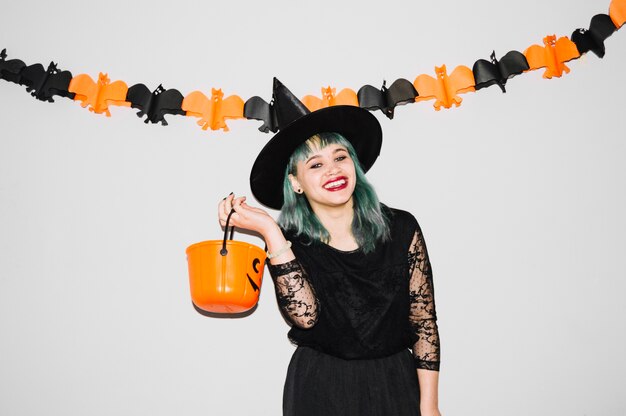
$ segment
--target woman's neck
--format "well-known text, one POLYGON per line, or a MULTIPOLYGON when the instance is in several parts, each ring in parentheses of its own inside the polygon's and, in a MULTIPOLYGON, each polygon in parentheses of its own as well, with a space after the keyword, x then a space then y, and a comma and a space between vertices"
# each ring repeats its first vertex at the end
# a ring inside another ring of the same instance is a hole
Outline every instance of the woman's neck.
POLYGON ((359 247, 352 233, 352 225, 354 214, 351 198, 349 202, 339 207, 334 207, 320 206, 312 208, 315 213, 324 227, 330 233, 330 238, 329 245, 340 250, 348 251, 357 249, 359 247))

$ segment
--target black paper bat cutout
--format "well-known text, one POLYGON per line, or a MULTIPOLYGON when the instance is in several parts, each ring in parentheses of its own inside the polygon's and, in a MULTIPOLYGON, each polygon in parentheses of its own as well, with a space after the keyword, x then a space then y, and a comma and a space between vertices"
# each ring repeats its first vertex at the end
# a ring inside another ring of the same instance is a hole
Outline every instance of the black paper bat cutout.
POLYGON ((274 109, 273 102, 268 103, 260 97, 254 96, 247 100, 244 105, 244 117, 248 119, 253 119, 263 121, 263 124, 257 129, 260 131, 266 133, 270 132, 276 133, 278 130, 278 125, 276 113, 274 109))
POLYGON ((360 107, 370 110, 380 109, 389 119, 393 119, 395 106, 415 102, 415 98, 419 94, 411 82, 405 79, 399 78, 393 82, 389 88, 386 87, 386 81, 384 81, 380 90, 370 85, 366 85, 360 88, 357 94, 360 107))
POLYGON ((140 117, 147 116, 144 122, 159 123, 160 121, 163 126, 167 126, 168 124, 164 117, 166 114, 185 115, 186 113, 182 108, 183 96, 178 90, 174 89, 166 90, 161 84, 152 92, 143 84, 135 84, 128 89, 126 101, 130 102, 132 108, 140 109, 136 116, 140 117))
POLYGON ((475 89, 478 90, 496 84, 500 87, 503 93, 506 93, 505 86, 507 80, 529 69, 529 65, 526 58, 521 52, 515 51, 510 51, 499 60, 496 57, 494 50, 490 56, 491 61, 480 59, 475 62, 473 66, 473 72, 475 80, 475 89))
POLYGON ((604 41, 616 31, 617 29, 610 16, 603 14, 598 14, 591 19, 589 30, 579 28, 572 33, 571 40, 575 43, 577 48, 581 55, 591 50, 593 52, 601 59, 605 54, 605 48, 604 41))
POLYGON ((68 91, 69 84, 72 79, 72 74, 68 71, 59 71, 55 63, 51 62, 46 71, 40 63, 28 66, 21 71, 19 84, 27 86, 26 91, 31 93, 32 96, 41 101, 54 102, 52 96, 57 95, 73 99, 75 94, 68 91))
POLYGON ((6 60, 7 55, 6 52, 6 48, 0 52, 0 79, 15 83, 19 83, 21 73, 25 66, 26 66, 24 62, 18 59, 6 60))

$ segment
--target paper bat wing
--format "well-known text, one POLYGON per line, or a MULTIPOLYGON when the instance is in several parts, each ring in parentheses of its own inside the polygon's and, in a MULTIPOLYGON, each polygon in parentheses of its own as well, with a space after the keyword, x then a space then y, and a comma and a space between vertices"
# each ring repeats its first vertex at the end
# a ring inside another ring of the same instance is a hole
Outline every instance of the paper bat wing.
POLYGON ((494 84, 498 84, 503 88, 500 81, 504 78, 495 64, 484 59, 479 59, 474 63, 472 71, 474 75, 475 81, 475 86, 476 90, 480 89, 485 88, 494 84))
POLYGON ((27 86, 26 90, 30 92, 34 89, 38 89, 43 83, 46 76, 46 71, 41 63, 37 63, 24 68, 20 77, 19 84, 27 86))
POLYGON ((529 66, 529 70, 533 70, 541 68, 547 65, 545 53, 545 47, 536 44, 531 46, 524 51, 524 54, 527 60, 529 66))
POLYGON ((159 110, 167 110, 169 114, 186 115, 182 107, 182 103, 184 99, 183 95, 179 91, 175 89, 168 89, 162 93, 157 96, 157 106, 159 110))
POLYGON ((136 84, 128 88, 128 89, 125 101, 130 102, 130 106, 140 110, 137 114, 138 117, 142 117, 144 115, 149 113, 151 103, 153 96, 151 91, 143 84, 136 84))
POLYGON ((221 111, 223 117, 228 118, 236 119, 243 118, 243 114, 244 102, 238 95, 232 95, 222 101, 222 106, 221 111))
POLYGON ((609 9, 609 15, 615 26, 618 30, 626 21, 626 0, 612 0, 609 9))
POLYGON ((148 119, 153 123, 161 122, 163 126, 169 125, 168 124, 164 117, 166 114, 177 115, 185 115, 186 111, 181 107, 184 99, 183 95, 176 89, 168 89, 157 95, 151 106, 148 119))
POLYGON ((576 44, 566 37, 562 37, 557 40, 555 45, 557 57, 559 62, 564 63, 579 57, 580 53, 576 47, 576 44))
POLYGON ((386 92, 387 97, 386 104, 387 109, 393 111, 394 107, 396 106, 415 102, 415 98, 419 94, 411 82, 403 78, 399 78, 393 82, 386 92))
POLYGON ((41 99, 46 101, 53 102, 52 96, 56 95, 72 99, 74 98, 74 93, 69 90, 69 85, 73 78, 70 71, 61 71, 57 73, 50 75, 44 84, 40 93, 41 99))
POLYGON ((579 28, 574 31, 571 36, 571 39, 575 44, 580 54, 584 54, 593 49, 597 46, 591 36, 591 33, 585 29, 579 28))
POLYGON ((602 58, 605 54, 605 48, 604 41, 614 33, 617 29, 609 16, 605 14, 598 14, 591 19, 589 31, 594 42, 597 46, 591 49, 598 57, 602 58))
POLYGON ((426 74, 422 74, 417 77, 414 82, 414 86, 417 91, 419 95, 415 99, 416 102, 427 100, 435 99, 439 99, 443 98, 443 91, 439 85, 438 80, 426 74))
POLYGON ((521 52, 513 50, 514 51, 510 51, 501 58, 498 64, 499 69, 502 76, 505 80, 513 77, 520 74, 525 71, 529 69, 529 65, 527 60, 525 56, 521 52))
POLYGON ((396 106, 415 102, 415 98, 418 94, 412 83, 405 79, 400 78, 394 81, 388 89, 383 85, 382 90, 377 90, 382 96, 382 102, 380 108, 383 113, 390 119, 393 119, 396 106))
POLYGON ((128 88, 126 83, 122 81, 116 81, 109 84, 104 87, 104 91, 101 91, 100 98, 102 101, 106 101, 109 105, 124 106, 130 106, 130 102, 126 102, 126 97, 128 92, 128 88))
POLYGON ((198 125, 202 126, 202 130, 207 130, 212 120, 210 120, 211 116, 211 101, 205 94, 200 91, 194 91, 185 96, 182 105, 182 109, 186 111, 186 116, 191 117, 198 117, 202 118, 198 121, 198 125))
POLYGON ((97 97, 98 87, 95 81, 87 74, 80 74, 72 79, 68 87, 69 92, 75 93, 74 100, 81 101, 81 105, 85 107, 90 104, 93 106, 97 97))
POLYGON ((319 98, 312 95, 308 95, 304 97, 303 97, 301 101, 310 111, 315 111, 323 107, 325 105, 324 104, 323 100, 319 98))
POLYGON ((351 89, 347 88, 341 91, 340 93, 335 96, 333 105, 347 105, 358 106, 359 104, 357 95, 355 91, 351 89))
POLYGON ((0 54, 0 79, 3 79, 9 82, 19 83, 21 73, 26 66, 24 62, 18 59, 5 60, 6 56, 6 49, 3 49, 0 54))
POLYGON ((271 106, 261 98, 257 96, 254 96, 247 100, 244 105, 244 117, 248 119, 253 119, 263 121, 263 124, 259 127, 259 131, 266 133, 270 131, 275 133, 277 130, 277 123, 275 115, 273 113, 271 106))
POLYGON ((200 91, 193 91, 184 97, 182 104, 182 109, 185 111, 187 116, 195 116, 199 117, 209 109, 210 100, 205 94, 200 91))
POLYGON ((370 85, 365 85, 360 88, 357 94, 358 102, 360 107, 370 110, 383 109, 386 107, 385 98, 382 91, 370 85))
POLYGON ((474 78, 473 73, 469 67, 462 65, 458 65, 454 70, 449 76, 449 86, 452 92, 456 94, 466 93, 475 91, 475 82, 474 78))

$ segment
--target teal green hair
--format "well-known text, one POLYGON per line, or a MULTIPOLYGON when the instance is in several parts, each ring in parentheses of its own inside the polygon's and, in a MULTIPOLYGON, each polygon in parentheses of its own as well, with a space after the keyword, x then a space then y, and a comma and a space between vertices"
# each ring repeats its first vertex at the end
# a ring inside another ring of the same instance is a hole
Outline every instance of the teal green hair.
POLYGON ((291 156, 285 171, 283 187, 284 202, 278 220, 279 225, 284 229, 306 237, 311 243, 320 242, 329 243, 330 235, 312 209, 305 195, 294 192, 288 177, 288 174, 297 175, 297 163, 307 159, 313 152, 312 143, 323 149, 330 144, 337 144, 345 146, 355 166, 356 176, 356 185, 352 196, 354 212, 352 226, 352 233, 359 247, 366 253, 373 251, 377 242, 384 242, 390 240, 389 220, 383 212, 376 193, 373 187, 368 181, 358 159, 356 152, 350 142, 339 133, 317 133, 298 147, 291 156))

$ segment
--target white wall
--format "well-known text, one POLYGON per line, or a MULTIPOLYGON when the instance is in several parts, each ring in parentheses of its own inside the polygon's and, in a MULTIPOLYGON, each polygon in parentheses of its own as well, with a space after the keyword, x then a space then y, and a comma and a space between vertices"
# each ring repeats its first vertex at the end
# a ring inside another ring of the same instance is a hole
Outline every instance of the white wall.
MULTIPOLYGON (((257 121, 230 121, 231 132, 204 132, 190 119, 169 116, 170 127, 144 125, 129 108, 112 108, 112 118, 98 117, 65 98, 51 104, 36 101, 16 85, 0 81, 0 414, 5 415, 279 415, 283 381, 293 347, 288 342, 268 274, 257 311, 245 319, 214 319, 197 314, 190 303, 185 248, 196 241, 220 238, 215 205, 227 193, 249 194, 248 175, 253 159, 270 136, 257 132, 257 121)), ((560 79, 544 80, 540 69, 509 81, 507 95, 493 87, 465 96, 462 107, 436 113, 429 102, 400 107, 392 122, 379 115, 386 136, 381 157, 369 175, 386 204, 413 211, 424 230, 433 264, 441 340, 440 407, 444 415, 615 415, 626 413, 622 389, 626 380, 623 253, 626 249, 625 153, 626 33, 617 32, 607 42, 607 56, 602 61, 592 54, 571 63, 572 72, 560 79)), ((277 76, 298 96, 317 92, 328 83, 339 89, 433 73, 434 65, 471 65, 495 49, 499 55, 537 43, 547 34, 569 35, 597 13, 607 13, 609 1, 492 2, 487 0, 442 2, 217 2, 133 2, 112 0, 106 3, 58 1, 39 4, 6 3, 1 9, 0 48, 28 63, 56 61, 74 74, 108 72, 110 79, 178 89, 183 93, 220 87, 228 94, 270 97, 272 76, 277 76)), ((239 234, 239 238, 262 245, 258 239, 239 234)))

